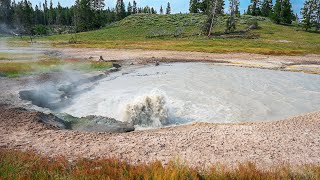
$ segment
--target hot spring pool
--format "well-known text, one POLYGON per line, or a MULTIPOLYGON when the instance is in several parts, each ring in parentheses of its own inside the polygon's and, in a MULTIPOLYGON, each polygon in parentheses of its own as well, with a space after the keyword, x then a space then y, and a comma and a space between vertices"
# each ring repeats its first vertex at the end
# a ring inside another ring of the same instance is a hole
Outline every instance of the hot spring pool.
POLYGON ((134 122, 135 125, 153 127, 158 127, 163 125, 178 124, 183 124, 196 121, 216 123, 223 123, 257 121, 276 120, 304 113, 320 110, 320 76, 300 73, 275 71, 271 70, 253 69, 225 66, 203 63, 176 63, 172 64, 163 64, 159 66, 149 66, 135 69, 128 73, 119 72, 99 81, 97 86, 91 90, 75 97, 70 105, 59 111, 78 117, 93 115, 109 117, 122 121, 134 122))

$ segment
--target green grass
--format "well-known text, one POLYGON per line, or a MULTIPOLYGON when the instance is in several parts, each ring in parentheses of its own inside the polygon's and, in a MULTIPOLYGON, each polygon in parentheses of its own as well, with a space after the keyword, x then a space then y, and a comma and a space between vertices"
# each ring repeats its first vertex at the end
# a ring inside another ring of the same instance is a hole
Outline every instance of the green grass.
MULTIPOLYGON (((282 55, 292 55, 313 53, 320 54, 320 33, 314 33, 306 32, 297 26, 287 26, 274 24, 268 18, 247 16, 241 16, 237 21, 237 30, 243 30, 247 28, 250 22, 255 19, 259 22, 260 29, 250 31, 251 34, 260 35, 259 39, 243 39, 239 38, 229 39, 224 39, 216 37, 208 39, 204 36, 197 36, 200 32, 200 28, 207 16, 196 14, 156 15, 149 15, 139 14, 127 17, 121 21, 99 30, 87 32, 78 33, 77 37, 78 43, 69 43, 69 40, 75 35, 66 34, 39 38, 37 41, 50 44, 57 47, 77 47, 100 48, 115 48, 138 49, 176 50, 181 51, 192 51, 216 53, 233 52, 241 52, 267 54, 282 55), (153 34, 164 34, 156 38, 146 38, 153 34), (178 37, 174 37, 175 32, 182 31, 178 37)), ((226 17, 220 17, 217 25, 213 32, 223 33, 225 26, 225 21, 226 17)), ((20 41, 20 37, 16 39, 11 39, 11 44, 16 41, 20 41)), ((28 37, 23 39, 27 41, 28 37)))
MULTIPOLYGON (((73 60, 62 60, 48 56, 39 56, 43 59, 33 61, 29 60, 20 61, 14 58, 15 54, 9 57, 13 58, 12 62, 8 61, 0 62, 0 75, 8 77, 17 77, 27 75, 31 75, 49 72, 57 72, 62 71, 66 69, 73 70, 89 72, 90 71, 98 71, 108 69, 112 67, 112 62, 97 62, 93 61, 73 60)), ((1 53, 0 56, 1 58, 1 53)))
POLYGON ((0 149, 0 179, 142 179, 158 180, 171 179, 255 179, 320 179, 320 167, 315 165, 311 166, 302 166, 294 168, 290 168, 289 166, 284 166, 263 171, 259 169, 252 163, 239 164, 235 169, 228 169, 220 165, 213 166, 207 169, 195 169, 178 160, 169 162, 167 166, 164 167, 160 162, 156 162, 148 164, 131 165, 125 162, 113 159, 105 159, 89 160, 83 159, 72 163, 68 162, 65 158, 61 157, 50 159, 47 157, 39 156, 34 153, 0 149))
POLYGON ((49 58, 49 56, 43 55, 34 54, 28 53, 24 53, 16 52, 18 53, 4 52, 0 52, 0 62, 3 61, 31 61, 40 60, 44 60, 49 58))

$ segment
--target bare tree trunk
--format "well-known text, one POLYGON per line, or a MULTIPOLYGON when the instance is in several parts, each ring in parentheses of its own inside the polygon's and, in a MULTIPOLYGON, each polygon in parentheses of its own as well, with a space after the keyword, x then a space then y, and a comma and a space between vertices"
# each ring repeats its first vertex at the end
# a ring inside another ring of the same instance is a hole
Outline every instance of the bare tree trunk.
POLYGON ((317 28, 316 26, 317 31, 320 31, 320 1, 319 3, 320 0, 319 0, 317 5, 315 6, 318 8, 317 13, 317 28))
POLYGON ((211 21, 209 30, 208 35, 209 38, 211 36, 211 32, 212 30, 215 18, 217 4, 217 0, 210 0, 210 11, 211 21), (214 6, 213 4, 214 2, 214 6))

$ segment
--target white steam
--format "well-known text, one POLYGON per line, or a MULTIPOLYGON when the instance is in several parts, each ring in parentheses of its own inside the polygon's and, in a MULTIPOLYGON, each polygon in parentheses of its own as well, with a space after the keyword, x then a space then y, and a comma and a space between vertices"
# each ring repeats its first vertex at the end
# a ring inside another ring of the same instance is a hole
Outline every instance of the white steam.
POLYGON ((0 34, 13 35, 17 35, 18 32, 19 34, 22 30, 22 29, 20 25, 19 27, 12 29, 14 28, 11 28, 7 25, 3 23, 1 23, 0 26, 0 34), (21 30, 19 30, 20 28, 21 30))

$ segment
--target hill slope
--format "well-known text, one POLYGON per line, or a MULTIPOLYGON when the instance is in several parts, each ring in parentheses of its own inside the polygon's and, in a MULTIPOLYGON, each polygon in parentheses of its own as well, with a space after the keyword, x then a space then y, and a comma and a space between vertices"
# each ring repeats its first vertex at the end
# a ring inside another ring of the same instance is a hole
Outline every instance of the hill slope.
MULTIPOLYGON (((271 54, 283 54, 290 55, 312 53, 320 54, 320 34, 307 32, 303 31, 299 26, 290 26, 276 25, 266 18, 261 17, 243 16, 237 19, 237 31, 244 30, 254 21, 258 22, 259 28, 246 33, 247 37, 255 37, 254 39, 248 38, 235 38, 216 36, 210 39, 205 36, 199 36, 201 27, 207 16, 199 14, 154 15, 139 14, 127 17, 121 21, 99 30, 81 33, 77 34, 77 39, 78 43, 73 44, 68 42, 74 35, 59 35, 42 38, 38 40, 51 42, 56 46, 86 47, 109 48, 123 48, 156 49, 209 52, 219 53, 224 52, 241 52, 271 54)), ((226 17, 220 17, 218 23, 214 29, 214 33, 223 33, 225 26, 225 21, 226 17)), ((238 37, 237 35, 232 37, 238 37)))

